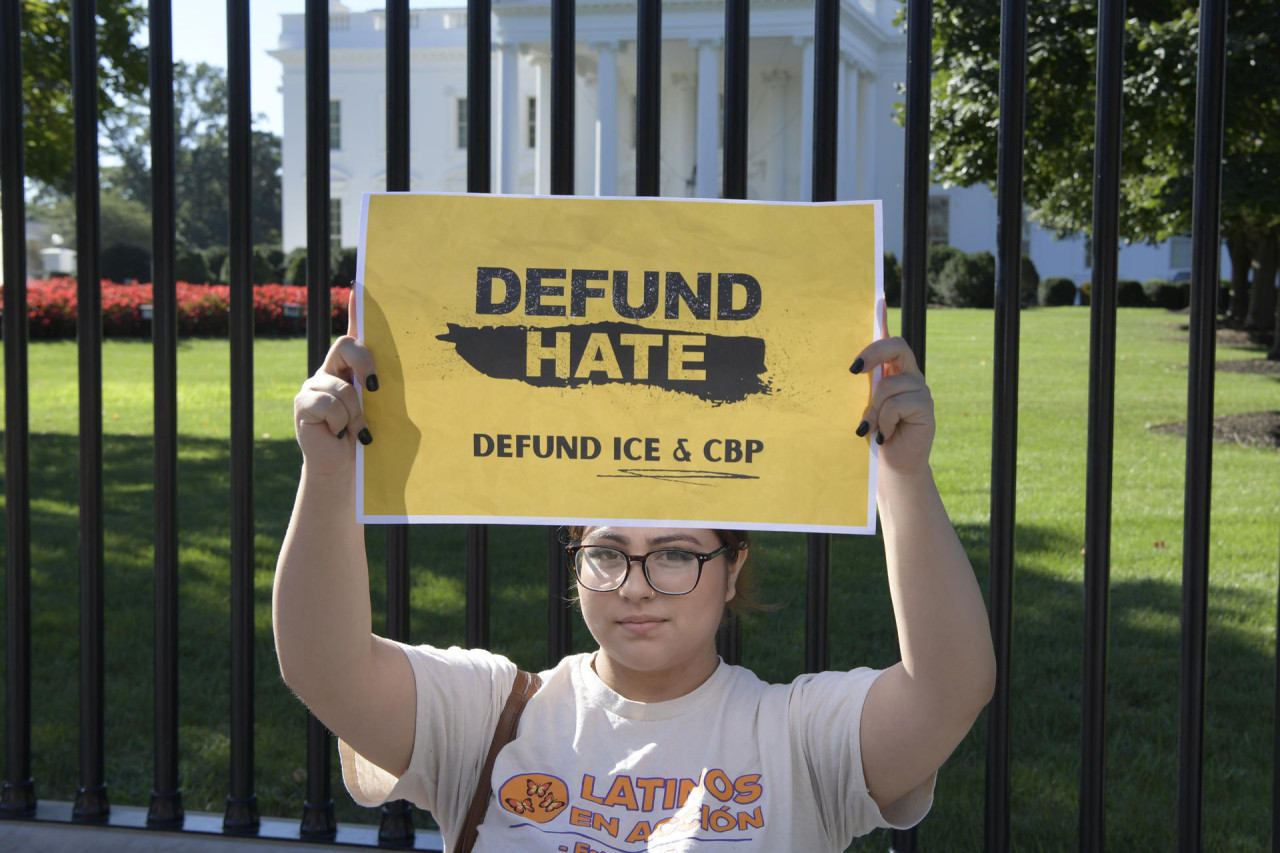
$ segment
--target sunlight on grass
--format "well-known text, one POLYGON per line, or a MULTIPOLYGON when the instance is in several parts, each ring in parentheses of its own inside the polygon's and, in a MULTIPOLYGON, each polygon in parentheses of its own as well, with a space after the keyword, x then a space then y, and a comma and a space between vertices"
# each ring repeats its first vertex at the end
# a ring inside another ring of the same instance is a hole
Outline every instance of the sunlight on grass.
MULTIPOLYGON (((1113 464, 1108 730, 1109 845, 1119 849, 1172 849, 1175 827, 1185 441, 1147 428, 1186 419, 1186 315, 1125 308, 1119 312, 1113 464)), ((1089 378, 1088 310, 1034 309, 1021 314, 1012 706, 1014 846, 1022 851, 1074 848, 1079 765, 1082 593, 1089 378)), ((1210 623, 1205 776, 1205 847, 1217 851, 1259 849, 1269 836, 1280 454, 1220 443, 1213 448, 1210 623)), ((182 783, 188 809, 223 810, 229 774, 229 354, 226 340, 190 339, 179 346, 180 724, 182 783)), ((153 372, 149 343, 111 340, 102 351, 107 576, 108 782, 112 803, 146 805, 151 791, 153 372)), ((56 340, 30 347, 34 743, 38 797, 71 800, 78 783, 78 537, 76 348, 56 340)), ((261 813, 297 818, 305 790, 304 711, 279 680, 272 647, 269 600, 274 560, 287 523, 300 463, 291 425, 292 399, 307 370, 304 340, 266 338, 255 343, 254 431, 256 775, 261 813)), ((993 314, 987 311, 930 311, 926 367, 940 423, 932 464, 944 498, 981 583, 987 584, 989 549, 993 314)), ((881 545, 876 537, 836 537, 829 602, 832 666, 891 665, 897 652, 881 545)), ((545 528, 492 527, 489 541, 492 645, 529 669, 544 666, 546 653, 545 528)), ((754 542, 760 598, 782 608, 744 618, 744 662, 770 681, 788 681, 803 669, 805 536, 764 532, 754 542)), ((422 526, 410 530, 412 631, 415 642, 464 643, 463 527, 422 526)), ((980 720, 939 776, 935 809, 920 830, 924 849, 980 850, 982 841, 985 722, 980 720)), ((1280 408, 1280 383, 1265 375, 1219 373, 1214 383, 1217 415, 1280 408)), ((385 621, 385 537, 381 527, 367 532, 375 629, 385 621)), ((334 792, 341 821, 377 821, 377 812, 356 807, 342 789, 335 760, 334 792)), ((1261 357, 1258 350, 1219 347, 1218 360, 1261 357)), ((574 648, 590 649, 590 638, 578 620, 573 629, 574 648)), ((876 834, 851 849, 884 850, 888 839, 876 834)))

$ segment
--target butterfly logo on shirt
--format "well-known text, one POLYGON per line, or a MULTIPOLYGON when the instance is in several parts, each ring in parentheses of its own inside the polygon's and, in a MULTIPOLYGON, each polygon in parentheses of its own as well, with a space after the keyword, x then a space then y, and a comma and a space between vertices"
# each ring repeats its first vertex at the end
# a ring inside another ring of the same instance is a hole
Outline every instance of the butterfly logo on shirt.
POLYGON ((539 823, 550 821, 565 809, 569 798, 567 785, 557 777, 543 774, 521 774, 510 779, 502 785, 498 793, 500 801, 505 809, 512 813, 539 823))

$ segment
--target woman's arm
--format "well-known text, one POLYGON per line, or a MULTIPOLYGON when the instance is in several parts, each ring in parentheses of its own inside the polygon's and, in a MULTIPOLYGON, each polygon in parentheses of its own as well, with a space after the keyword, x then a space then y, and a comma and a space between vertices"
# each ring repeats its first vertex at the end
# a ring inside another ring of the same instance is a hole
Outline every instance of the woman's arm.
POLYGON ((875 342, 861 354, 866 370, 880 365, 885 369, 865 418, 867 439, 881 441, 877 487, 889 581, 902 660, 878 678, 866 697, 861 726, 861 742, 865 779, 872 796, 883 809, 928 780, 957 746, 993 693, 996 671, 986 607, 970 564, 944 508, 928 463, 935 428, 931 396, 907 343, 898 337, 875 342))
POLYGON ((306 381, 295 399, 295 429, 304 460, 294 509, 278 561, 273 592, 273 621, 279 666, 284 680, 321 721, 371 762, 398 776, 407 769, 413 745, 416 710, 414 679, 409 661, 395 644, 373 634, 363 527, 355 522, 355 442, 372 440, 362 416, 354 384, 358 380, 368 389, 375 365, 367 349, 354 336, 355 321, 352 309, 349 334, 335 342, 320 370, 306 381))

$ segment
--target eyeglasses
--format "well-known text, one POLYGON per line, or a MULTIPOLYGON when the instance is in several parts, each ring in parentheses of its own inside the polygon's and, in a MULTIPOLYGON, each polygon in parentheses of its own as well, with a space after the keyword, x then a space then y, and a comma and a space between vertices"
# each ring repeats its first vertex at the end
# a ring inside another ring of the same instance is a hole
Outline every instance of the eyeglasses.
POLYGON ((572 561, 576 578, 586 589, 603 592, 616 590, 624 586, 632 562, 640 562, 646 580, 655 591, 668 595, 683 595, 692 592, 699 582, 703 566, 708 561, 730 550, 727 545, 709 553, 698 553, 681 549, 659 549, 643 555, 628 555, 623 551, 613 547, 573 542, 565 548, 572 561))

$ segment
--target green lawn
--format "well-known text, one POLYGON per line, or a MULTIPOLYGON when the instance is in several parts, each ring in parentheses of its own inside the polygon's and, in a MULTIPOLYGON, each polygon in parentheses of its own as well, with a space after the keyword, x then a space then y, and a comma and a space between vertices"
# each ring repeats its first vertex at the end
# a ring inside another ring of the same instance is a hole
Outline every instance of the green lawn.
MULTIPOLYGON (((1116 849, 1165 850, 1175 847, 1184 441, 1145 428, 1186 418, 1186 315, 1128 309, 1120 311, 1115 441, 1109 699, 1108 845, 1116 849)), ((1076 847, 1089 318, 1085 309, 1060 307, 1023 313, 1012 700, 1013 844, 1018 850, 1060 850, 1076 847)), ((1273 451, 1215 444, 1206 755, 1205 849, 1260 850, 1269 840, 1280 475, 1280 457, 1273 451)), ((228 783, 229 355, 225 340, 189 340, 180 346, 181 729, 182 783, 188 809, 222 811, 228 783)), ((108 787, 112 803, 147 804, 152 775, 152 532, 151 351, 146 343, 110 341, 104 351, 108 787)), ((33 644, 34 775, 40 799, 72 799, 77 785, 77 401, 74 344, 42 341, 30 349, 33 644)), ((303 340, 263 339, 256 344, 255 511, 257 526, 257 789, 262 813, 297 817, 304 794, 305 740, 302 708, 279 682, 271 646, 269 595, 275 557, 287 520, 300 459, 290 427, 291 399, 306 370, 303 340)), ((928 316, 928 373, 941 422, 933 461, 941 490, 983 585, 987 577, 993 317, 990 311, 933 311, 928 316)), ((893 661, 892 623, 880 546, 875 538, 841 537, 833 544, 832 666, 887 665, 893 661)), ((545 656, 544 528, 494 528, 491 537, 493 646, 526 667, 541 667, 545 656)), ((783 608, 746 619, 744 662, 769 680, 789 680, 803 668, 803 535, 760 536, 761 596, 783 608)), ((461 643, 463 627, 462 529, 424 526, 411 529, 413 637, 418 641, 461 643)), ((980 851, 983 844, 984 719, 940 775, 935 809, 920 830, 924 849, 980 851)), ((1215 407, 1219 414, 1280 409, 1280 384, 1274 376, 1219 372, 1215 407)), ((370 530, 375 612, 383 608, 382 534, 370 530)), ((377 819, 351 803, 336 776, 339 820, 377 819)), ((1262 357, 1262 351, 1218 349, 1219 360, 1262 357)), ((852 849, 886 850, 888 835, 875 835, 852 849)), ((577 624, 574 641, 583 648, 590 639, 577 624)))

